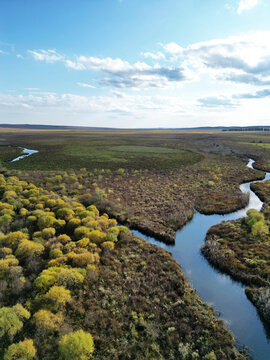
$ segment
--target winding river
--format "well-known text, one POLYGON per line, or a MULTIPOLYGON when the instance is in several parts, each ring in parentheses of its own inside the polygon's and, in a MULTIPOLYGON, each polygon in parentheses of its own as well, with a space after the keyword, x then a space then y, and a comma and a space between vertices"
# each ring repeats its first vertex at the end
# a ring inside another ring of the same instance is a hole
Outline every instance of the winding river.
MULTIPOLYGON (((162 247, 169 251, 181 266, 187 277, 202 299, 212 305, 234 335, 239 348, 247 346, 253 360, 270 360, 270 326, 263 322, 260 318, 256 309, 247 298, 244 291, 245 287, 239 282, 234 281, 227 275, 220 272, 210 265, 206 259, 201 255, 200 248, 204 244, 204 239, 209 228, 214 225, 223 221, 233 220, 245 216, 248 209, 253 208, 259 211, 263 204, 257 196, 250 188, 250 182, 240 185, 241 192, 249 192, 250 196, 249 203, 247 207, 238 211, 224 215, 204 215, 196 212, 192 220, 182 229, 176 233, 175 245, 166 245, 137 231, 133 231, 133 233, 144 238, 148 241, 154 244, 162 247)), ((251 158, 246 166, 253 168, 254 161, 251 158)), ((270 180, 270 173, 266 173, 265 180, 270 180)))

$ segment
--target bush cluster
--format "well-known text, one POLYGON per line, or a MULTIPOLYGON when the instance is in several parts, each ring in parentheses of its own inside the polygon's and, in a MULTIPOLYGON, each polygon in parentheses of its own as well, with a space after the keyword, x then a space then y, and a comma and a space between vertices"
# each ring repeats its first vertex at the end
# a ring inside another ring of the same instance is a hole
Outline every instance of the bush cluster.
MULTIPOLYGON (((79 202, 55 194, 18 179, 14 176, 6 178, 0 174, 0 319, 0 357, 6 360, 13 359, 33 359, 37 356, 43 358, 43 347, 45 343, 53 343, 52 347, 56 358, 81 360, 90 358, 94 350, 94 341, 90 333, 64 326, 65 322, 66 310, 73 298, 77 296, 89 274, 98 273, 101 266, 100 256, 104 253, 112 252, 121 234, 129 230, 122 226, 117 226, 117 222, 106 214, 100 214, 97 208, 93 205, 86 207, 79 202)), ((50 348, 50 344, 45 344, 46 349, 50 348)))

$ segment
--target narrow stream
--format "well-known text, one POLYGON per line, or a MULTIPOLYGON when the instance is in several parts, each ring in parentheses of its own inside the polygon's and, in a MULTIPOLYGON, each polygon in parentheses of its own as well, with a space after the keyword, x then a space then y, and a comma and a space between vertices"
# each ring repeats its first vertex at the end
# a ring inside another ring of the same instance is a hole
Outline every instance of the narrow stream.
POLYGON ((21 148, 23 151, 23 155, 21 155, 17 157, 10 161, 11 162, 13 162, 18 161, 31 155, 38 152, 38 150, 33 150, 25 148, 18 147, 21 148))
MULTIPOLYGON (((262 322, 258 314, 256 309, 247 298, 244 291, 245 287, 239 282, 234 281, 227 275, 220 272, 210 265, 206 259, 200 254, 200 248, 203 244, 207 232, 210 227, 223 221, 233 220, 245 216, 248 209, 252 208, 260 210, 263 204, 257 196, 250 188, 251 182, 240 185, 240 189, 244 192, 250 192, 250 199, 247 207, 238 211, 224 215, 204 215, 196 212, 192 220, 181 230, 176 233, 175 245, 166 245, 150 237, 144 235, 137 231, 132 231, 137 235, 142 237, 152 243, 160 246, 172 253, 173 257, 177 260, 187 277, 202 299, 212 305, 217 312, 218 312, 234 335, 239 348, 247 346, 253 360, 270 360, 270 326, 262 322)), ((254 161, 250 159, 247 166, 253 168, 254 161)), ((270 179, 270 173, 266 173, 265 181, 270 179)))

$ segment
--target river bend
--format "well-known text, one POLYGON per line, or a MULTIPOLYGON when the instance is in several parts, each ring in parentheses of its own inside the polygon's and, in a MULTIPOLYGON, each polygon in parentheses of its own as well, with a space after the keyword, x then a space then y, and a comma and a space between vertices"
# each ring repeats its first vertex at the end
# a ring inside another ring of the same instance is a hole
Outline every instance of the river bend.
POLYGON ((11 161, 11 162, 15 162, 27 157, 33 154, 38 152, 38 150, 33 150, 25 148, 20 148, 23 150, 23 154, 17 157, 12 160, 11 161))
MULTIPOLYGON (((167 245, 158 241, 151 237, 146 236, 137 231, 133 231, 133 233, 144 238, 151 243, 158 245, 169 251, 179 264, 190 282, 202 299, 210 304, 220 315, 234 335, 239 348, 247 346, 253 360, 270 360, 270 326, 263 322, 260 318, 256 309, 253 305, 247 298, 244 291, 246 287, 239 282, 232 280, 230 276, 222 273, 210 265, 206 259, 201 254, 200 249, 203 244, 207 232, 210 227, 224 221, 233 220, 245 216, 248 209, 253 208, 259 211, 263 204, 256 194, 250 188, 251 182, 240 185, 241 192, 248 192, 250 196, 249 204, 244 209, 224 215, 205 215, 195 212, 193 219, 180 230, 176 234, 175 245, 167 245)), ((247 166, 253 169, 254 160, 250 159, 247 166)), ((270 173, 266 173, 264 180, 270 180, 270 173)))

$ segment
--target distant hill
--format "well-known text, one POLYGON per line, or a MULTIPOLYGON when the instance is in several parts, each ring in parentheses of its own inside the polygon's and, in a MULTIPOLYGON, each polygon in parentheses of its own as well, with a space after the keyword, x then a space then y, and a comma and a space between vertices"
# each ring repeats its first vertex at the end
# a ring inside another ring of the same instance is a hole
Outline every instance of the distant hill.
POLYGON ((102 127, 98 127, 76 126, 70 126, 52 125, 48 125, 14 124, 0 124, 0 128, 8 128, 29 129, 52 130, 112 130, 153 130, 210 130, 233 131, 270 131, 270 126, 262 126, 264 125, 256 126, 248 126, 242 127, 238 126, 228 127, 223 126, 211 127, 197 127, 167 128, 163 127, 157 128, 124 128, 102 127))

